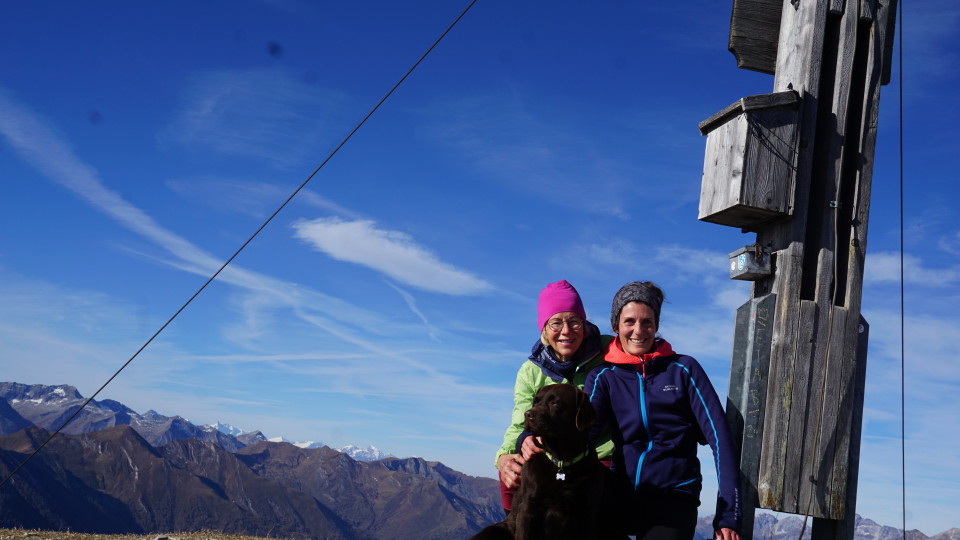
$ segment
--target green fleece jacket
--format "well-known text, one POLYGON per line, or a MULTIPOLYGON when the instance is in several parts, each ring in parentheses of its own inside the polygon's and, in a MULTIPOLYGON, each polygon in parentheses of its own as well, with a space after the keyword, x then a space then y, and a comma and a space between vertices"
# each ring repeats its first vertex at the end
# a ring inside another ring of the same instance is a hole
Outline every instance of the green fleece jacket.
MULTIPOLYGON (((559 383, 571 383, 582 389, 587 376, 593 368, 603 363, 603 352, 608 344, 612 340, 612 336, 601 335, 601 348, 596 354, 578 366, 571 380, 565 379, 557 381, 545 374, 541 367, 530 360, 525 361, 518 371, 514 391, 514 406, 511 418, 511 423, 505 433, 503 443, 497 452, 494 462, 495 468, 501 455, 515 453, 518 436, 523 432, 524 413, 530 408, 536 392, 543 386, 559 383)), ((603 435, 597 442, 596 449, 598 456, 601 460, 609 459, 613 452, 613 442, 608 435, 603 435)))

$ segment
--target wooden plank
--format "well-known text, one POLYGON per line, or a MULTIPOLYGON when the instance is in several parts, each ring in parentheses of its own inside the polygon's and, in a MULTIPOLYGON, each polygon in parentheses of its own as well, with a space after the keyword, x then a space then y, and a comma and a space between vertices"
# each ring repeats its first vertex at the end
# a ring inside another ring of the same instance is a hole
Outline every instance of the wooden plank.
POLYGON ((727 423, 736 445, 740 450, 740 472, 742 509, 741 518, 742 540, 752 540, 755 505, 749 502, 748 494, 749 478, 742 466, 743 455, 747 451, 744 447, 744 411, 747 406, 746 401, 748 350, 752 344, 749 326, 755 300, 751 299, 737 309, 736 313, 730 377, 725 414, 727 423))
POLYGON ((733 0, 728 48, 735 56, 739 68, 748 69, 773 74, 776 68, 777 48, 781 18, 782 0, 733 0))
MULTIPOLYGON (((758 503, 758 495, 757 486, 760 462, 763 423, 764 425, 766 391, 768 383, 770 351, 776 306, 776 298, 773 294, 754 300, 752 348, 750 355, 748 395, 746 401, 743 450, 741 455, 742 487, 744 511, 745 517, 749 506, 750 522, 758 503)), ((752 525, 749 534, 744 540, 750 540, 752 533, 752 525)))
MULTIPOLYGON (((846 482, 847 488, 847 499, 842 531, 843 538, 852 539, 854 535, 856 517, 856 502, 858 493, 859 461, 861 447, 863 420, 863 407, 865 399, 865 389, 868 359, 869 325, 865 318, 860 315, 857 322, 857 328, 856 365, 854 381, 854 397, 851 409, 849 447, 848 454, 850 458, 848 466, 846 482)), ((836 481, 845 481, 842 477, 836 481)))
MULTIPOLYGON (((841 184, 850 189, 856 179, 844 178, 843 164, 847 153, 852 152, 859 153, 859 140, 846 141, 849 128, 848 121, 851 103, 851 82, 858 48, 866 47, 867 43, 858 43, 858 0, 852 0, 846 4, 846 11, 841 20, 836 52, 837 58, 834 77, 835 83, 832 90, 833 112, 836 123, 835 142, 830 146, 835 149, 829 157, 831 162, 828 166, 828 184, 834 192, 833 199, 837 199, 841 184)), ((831 245, 833 250, 846 249, 833 245, 836 236, 834 215, 841 211, 836 207, 832 212, 824 214, 825 220, 822 227, 828 236, 823 239, 824 245, 831 245)), ((849 120, 860 121, 859 116, 849 120)), ((861 92, 859 87, 852 92, 861 92)), ((851 112, 858 115, 859 109, 851 112)))
POLYGON ((765 413, 767 383, 769 375, 769 364, 776 309, 776 296, 771 294, 758 299, 753 299, 752 324, 752 345, 748 353, 749 364, 745 373, 750 378, 744 398, 744 426, 743 430, 744 448, 751 448, 753 451, 748 460, 745 456, 742 469, 747 472, 755 494, 756 486, 757 470, 759 466, 761 437, 765 413))
POLYGON ((740 100, 738 100, 698 124, 701 135, 706 135, 714 130, 730 121, 734 117, 742 113, 742 105, 740 100))
POLYGON ((831 519, 842 518, 846 497, 846 485, 835 482, 834 474, 839 474, 846 480, 847 451, 849 447, 849 424, 841 407, 850 403, 849 396, 843 396, 850 382, 844 378, 847 374, 852 375, 852 369, 855 365, 855 357, 845 355, 851 353, 853 348, 847 338, 848 309, 833 306, 829 343, 824 342, 824 348, 829 347, 829 357, 823 367, 827 376, 822 387, 819 425, 812 428, 819 429, 818 441, 813 450, 815 466, 811 473, 815 481, 811 510, 811 515, 831 519))
POLYGON ((836 308, 838 315, 842 313, 842 328, 838 328, 844 335, 843 348, 837 352, 833 360, 835 373, 834 381, 835 385, 830 395, 835 404, 831 412, 835 417, 835 424, 832 428, 837 442, 832 450, 835 454, 829 477, 829 485, 825 485, 825 509, 830 519, 840 520, 845 517, 847 510, 848 469, 851 460, 858 457, 850 454, 854 411, 862 408, 862 402, 857 402, 858 389, 856 380, 859 358, 858 347, 861 336, 859 331, 860 317, 854 318, 852 312, 844 308, 836 308))
MULTIPOLYGON (((839 14, 844 12, 846 3, 845 0, 830 0, 830 7, 829 9, 831 13, 839 14)), ((857 0, 851 0, 854 1, 859 1, 857 0)))
POLYGON ((718 128, 707 138, 698 218, 701 219, 719 212, 728 207, 730 201, 739 201, 743 174, 743 161, 746 150, 747 127, 746 118, 741 116, 726 123, 718 128))
POLYGON ((879 109, 880 88, 885 68, 882 63, 884 57, 887 38, 885 32, 890 26, 885 17, 896 15, 884 7, 880 7, 875 24, 871 25, 868 40, 862 47, 867 47, 866 73, 863 77, 863 86, 852 90, 851 93, 860 92, 862 96, 861 114, 859 120, 861 124, 859 135, 857 167, 849 174, 856 178, 851 188, 855 194, 850 198, 853 208, 847 236, 849 240, 848 244, 837 249, 847 249, 846 286, 845 303, 852 312, 859 313, 862 297, 862 285, 872 185, 872 176, 879 109))
POLYGON ((811 540, 850 540, 854 537, 856 517, 856 503, 859 468, 859 460, 863 414, 863 404, 865 388, 869 326, 865 319, 861 316, 857 322, 857 333, 854 376, 852 381, 853 391, 848 393, 853 397, 846 407, 850 412, 850 431, 848 455, 849 459, 845 468, 845 477, 840 471, 832 477, 836 487, 840 487, 841 482, 846 489, 846 496, 844 517, 838 520, 814 518, 811 536, 811 540))
POLYGON ((778 92, 767 94, 760 94, 743 97, 739 100, 742 111, 748 111, 769 108, 778 108, 786 106, 797 105, 799 102, 799 94, 793 90, 778 92))
POLYGON ((877 0, 859 0, 859 15, 861 19, 868 21, 872 21, 876 18, 878 6, 877 5, 877 0))
POLYGON ((877 35, 882 35, 883 53, 881 54, 883 67, 880 85, 886 85, 890 82, 892 67, 892 60, 894 45, 898 0, 889 0, 878 7, 878 14, 875 19, 877 24, 880 28, 877 35))
POLYGON ((774 91, 797 90, 802 96, 806 92, 815 91, 818 85, 824 32, 827 10, 827 3, 822 1, 804 1, 795 3, 790 0, 784 0, 778 46, 778 53, 774 87, 774 91))
MULTIPOLYGON (((796 110, 779 108, 763 109, 747 116, 749 129, 743 168, 744 185, 742 192, 741 203, 753 208, 762 208, 775 217, 792 215, 797 157, 797 142, 799 130, 796 110)), ((744 228, 754 230, 762 224, 744 228)))
POLYGON ((817 365, 816 358, 818 351, 814 346, 817 340, 818 306, 812 301, 800 301, 800 326, 797 338, 797 361, 794 372, 787 444, 787 451, 782 475, 790 488, 784 490, 781 512, 799 513, 809 482, 804 472, 809 470, 809 457, 806 452, 810 448, 811 430, 807 429, 811 414, 810 405, 810 397, 812 390, 822 378, 822 367, 817 365))
POLYGON ((796 414, 804 414, 797 408, 798 398, 806 392, 808 376, 804 375, 804 370, 809 367, 810 344, 809 338, 816 309, 812 302, 799 303, 799 309, 783 312, 779 311, 784 305, 780 302, 775 316, 777 320, 788 319, 781 329, 786 335, 778 335, 775 327, 766 400, 758 489, 758 496, 761 508, 780 510, 795 504, 796 493, 788 488, 794 485, 786 471, 792 462, 791 457, 798 446, 797 437, 802 437, 802 423, 793 422, 796 414))
POLYGON ((701 135, 706 135, 713 130, 727 122, 732 118, 746 111, 775 107, 788 106, 799 104, 799 94, 792 90, 768 94, 762 94, 747 96, 734 102, 702 122, 698 125, 701 135))
POLYGON ((751 299, 737 310, 737 316, 726 415, 740 451, 740 462, 742 513, 742 540, 751 540, 755 510, 757 506, 757 477, 759 466, 763 420, 774 312, 776 305, 776 299, 773 295, 751 299))
POLYGON ((790 488, 784 489, 782 511, 797 514, 802 494, 804 458, 806 450, 809 446, 806 442, 808 435, 807 425, 810 417, 810 401, 811 379, 816 382, 819 369, 814 369, 814 362, 817 321, 817 305, 811 301, 800 300, 800 331, 797 337, 797 363, 794 367, 794 374, 790 414, 789 418, 790 428, 787 441, 787 451, 783 468, 784 483, 790 488))
MULTIPOLYGON (((782 472, 786 453, 786 431, 789 426, 790 401, 793 382, 793 366, 795 358, 794 338, 799 320, 799 306, 778 298, 775 318, 779 323, 775 325, 773 333, 763 429, 761 443, 760 469, 758 475, 758 504, 759 508, 779 509, 782 505, 784 484, 782 472)), ((787 262, 792 258, 799 255, 798 250, 782 252, 779 257, 787 268, 797 266, 787 262)))
POLYGON ((744 423, 743 412, 746 407, 746 390, 747 386, 746 377, 751 334, 749 326, 755 300, 751 299, 737 309, 736 313, 729 385, 727 395, 726 420, 738 448, 742 448, 743 430, 744 423))
MULTIPOLYGON (((813 302, 816 314, 809 340, 811 349, 807 388, 802 405, 804 414, 794 416, 800 425, 797 429, 802 430, 804 436, 798 438, 798 448, 793 457, 798 462, 792 464, 787 473, 797 487, 797 495, 793 505, 788 507, 785 511, 816 516, 822 516, 811 503, 816 491, 819 477, 819 461, 822 457, 819 451, 818 427, 822 420, 823 395, 829 371, 828 364, 828 351, 824 345, 830 332, 831 324, 831 282, 828 278, 818 280, 813 302)), ((835 263, 832 250, 821 247, 818 253, 816 271, 817 276, 829 276, 835 263)))
POLYGON ((856 187, 854 220, 852 224, 850 252, 848 267, 847 306, 859 314, 862 297, 862 284, 864 264, 867 246, 867 239, 872 183, 872 174, 875 161, 875 148, 879 112, 880 88, 886 75, 887 31, 892 32, 893 24, 888 23, 888 19, 895 19, 896 1, 889 5, 880 7, 877 14, 877 21, 871 28, 868 64, 867 83, 864 88, 863 125, 860 136, 860 143, 862 164, 860 168, 856 187))

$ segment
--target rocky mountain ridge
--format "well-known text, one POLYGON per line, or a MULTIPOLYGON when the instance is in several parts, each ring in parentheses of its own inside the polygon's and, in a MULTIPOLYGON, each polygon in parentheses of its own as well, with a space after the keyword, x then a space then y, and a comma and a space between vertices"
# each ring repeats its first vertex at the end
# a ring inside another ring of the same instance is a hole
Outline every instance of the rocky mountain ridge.
MULTIPOLYGON (((168 530, 213 530, 246 535, 348 539, 393 538, 466 538, 484 525, 503 519, 495 480, 465 476, 438 463, 415 458, 360 462, 329 448, 303 449, 287 443, 260 442, 233 453, 216 443, 193 438, 179 439, 155 448, 128 424, 82 434, 62 434, 56 437, 0 490, 0 527, 111 533, 145 533, 168 530)), ((50 434, 39 427, 30 427, 11 435, 0 436, 0 475, 5 476, 50 434)))
MULTIPOLYGON (((174 440, 191 438, 218 443, 229 451, 235 451, 246 446, 268 440, 261 431, 247 431, 219 422, 209 425, 197 425, 180 416, 164 416, 153 410, 140 414, 121 403, 110 399, 92 400, 62 432, 74 434, 92 432, 119 425, 129 425, 154 446, 160 446, 174 440)), ((74 386, 63 384, 58 385, 26 384, 11 382, 0 382, 0 434, 13 433, 32 424, 52 431, 57 429, 87 401, 74 386)), ((349 445, 335 449, 361 461, 372 461, 395 456, 371 446, 365 448, 349 445)), ((290 442, 297 446, 308 448, 318 448, 326 445, 314 441, 294 442, 281 438, 269 439, 274 442, 290 442)))
MULTIPOLYGON (((261 432, 247 433, 224 426, 197 426, 179 416, 167 417, 152 410, 141 414, 114 400, 90 401, 74 420, 0 490, 0 526, 107 533, 144 533, 167 530, 213 530, 248 535, 357 539, 380 538, 436 538, 467 537, 480 528, 503 518, 497 483, 492 479, 466 476, 439 463, 416 458, 389 458, 366 462, 322 445, 266 441, 261 432)), ((27 385, 0 382, 0 479, 5 477, 87 401, 73 386, 27 385)), ((380 453, 372 448, 349 448, 353 453, 380 453)))

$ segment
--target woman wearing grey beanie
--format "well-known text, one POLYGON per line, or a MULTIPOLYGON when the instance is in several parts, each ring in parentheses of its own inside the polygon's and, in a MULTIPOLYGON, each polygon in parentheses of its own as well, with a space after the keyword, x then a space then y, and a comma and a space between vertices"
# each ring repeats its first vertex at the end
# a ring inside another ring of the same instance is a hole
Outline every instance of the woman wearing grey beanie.
POLYGON ((625 490, 617 503, 623 505, 618 512, 627 522, 627 532, 640 540, 689 540, 694 537, 702 480, 697 452, 698 444, 711 444, 719 487, 714 522, 715 538, 722 540, 739 540, 741 514, 738 458, 719 398, 700 364, 692 357, 676 353, 667 341, 658 336, 664 293, 652 282, 632 282, 625 285, 615 294, 611 309, 611 325, 616 335, 604 352, 604 364, 590 372, 584 388, 599 416, 592 432, 597 435, 607 426, 614 442, 612 469, 622 481, 625 490))

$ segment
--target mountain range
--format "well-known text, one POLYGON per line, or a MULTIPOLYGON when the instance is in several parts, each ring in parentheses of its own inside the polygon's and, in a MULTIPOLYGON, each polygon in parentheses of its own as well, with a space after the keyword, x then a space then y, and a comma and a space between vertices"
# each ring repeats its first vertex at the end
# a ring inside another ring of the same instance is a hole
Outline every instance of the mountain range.
MULTIPOLYGON (((92 402, 0 490, 0 526, 107 533, 146 533, 160 531, 214 530, 235 534, 342 539, 404 538, 466 538, 485 525, 503 519, 496 480, 465 475, 436 462, 415 458, 388 458, 364 462, 325 446, 312 448, 265 440, 259 432, 234 436, 210 426, 197 426, 180 417, 165 417, 152 411, 141 415, 114 400, 92 402)), ((86 401, 73 387, 0 383, 0 477, 5 477, 86 401)))
MULTIPOLYGON (((220 423, 198 426, 179 416, 168 417, 151 410, 142 415, 120 403, 113 400, 92 400, 84 407, 86 400, 72 385, 29 385, 12 382, 0 382, 0 396, 6 403, 0 405, 0 434, 12 433, 29 425, 33 425, 54 431, 79 409, 84 408, 63 432, 74 434, 91 432, 118 425, 129 425, 154 446, 160 446, 173 440, 192 438, 218 443, 230 452, 267 439, 260 431, 248 432, 230 425, 220 423), (12 407, 22 418, 18 420, 3 409, 4 404, 12 407), (8 421, 13 423, 8 427, 3 423, 8 421)), ((336 449, 360 461, 371 461, 394 456, 371 446, 363 448, 350 445, 336 449)), ((313 441, 295 442, 275 437, 272 442, 290 442, 296 446, 307 448, 317 448, 325 445, 313 441)))
MULTIPOLYGON (((503 518, 496 480, 465 475, 434 461, 387 456, 374 447, 333 449, 319 444, 267 440, 259 431, 247 432, 221 424, 199 427, 179 416, 167 417, 151 411, 141 415, 114 400, 91 401, 61 433, 0 489, 0 528, 24 528, 104 533, 146 533, 164 531, 213 530, 235 534, 342 539, 405 538, 467 538, 482 527, 503 518)), ((53 386, 0 382, 0 478, 4 478, 87 401, 70 385, 53 386)), ((797 540, 804 523, 799 516, 781 518, 762 512, 756 515, 754 538, 765 540, 797 540)), ((856 540, 896 540, 904 537, 900 530, 856 516, 856 540)), ((929 537, 914 529, 904 535, 910 540, 960 540, 960 529, 954 529, 929 537)), ((696 540, 712 539, 711 516, 699 519, 696 540)), ((810 522, 802 538, 810 539, 810 522)))

